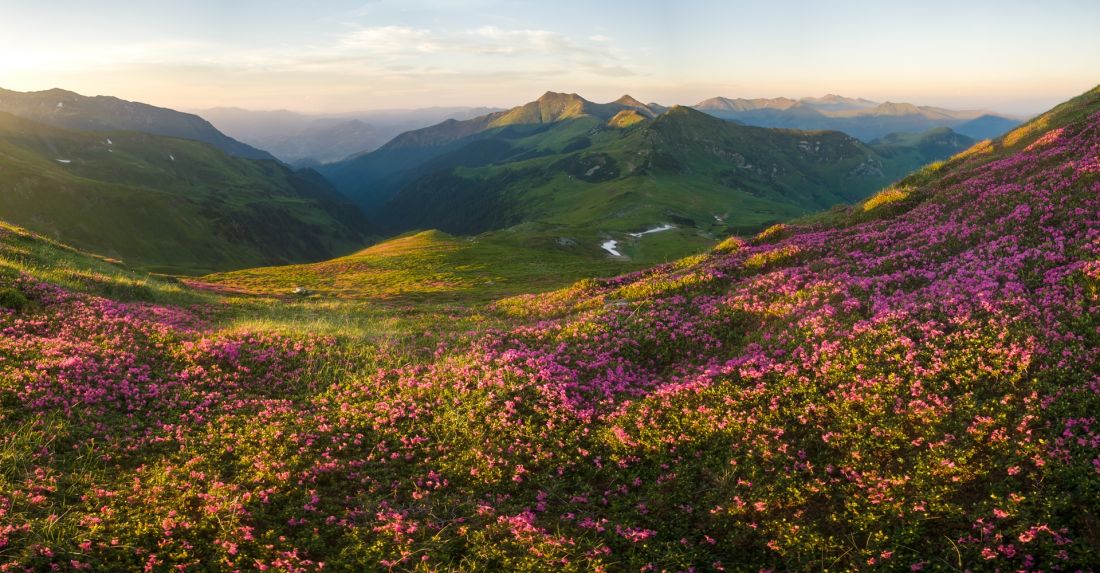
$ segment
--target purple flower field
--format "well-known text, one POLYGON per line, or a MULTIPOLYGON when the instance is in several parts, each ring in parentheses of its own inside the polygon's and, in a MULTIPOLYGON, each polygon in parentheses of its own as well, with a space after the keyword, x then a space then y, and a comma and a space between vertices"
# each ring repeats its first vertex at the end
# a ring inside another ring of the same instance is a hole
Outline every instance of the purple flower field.
POLYGON ((121 302, 51 284, 26 274, 2 280, 28 302, 0 312, 0 571, 849 571, 1089 571, 1100 565, 1100 91, 1006 139, 905 179, 876 199, 828 219, 777 227, 754 238, 728 240, 709 253, 622 277, 584 281, 562 291, 499 300, 487 310, 501 327, 366 350, 343 340, 219 328, 216 308, 121 302))

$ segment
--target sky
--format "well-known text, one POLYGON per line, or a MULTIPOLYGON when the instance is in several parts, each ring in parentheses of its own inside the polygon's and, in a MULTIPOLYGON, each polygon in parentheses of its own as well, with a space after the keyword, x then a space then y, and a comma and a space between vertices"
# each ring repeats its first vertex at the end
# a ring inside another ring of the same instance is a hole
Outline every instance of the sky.
POLYGON ((184 110, 226 106, 325 113, 441 106, 511 107, 534 99, 547 90, 578 93, 593 101, 610 101, 624 94, 664 104, 692 104, 712 96, 740 97, 819 96, 827 93, 955 108, 978 108, 1025 115, 1038 112, 1100 83, 1100 2, 1093 0, 903 1, 618 0, 172 0, 142 1, 102 0, 0 0, 0 88, 28 91, 58 87, 89 95, 110 95, 184 110))

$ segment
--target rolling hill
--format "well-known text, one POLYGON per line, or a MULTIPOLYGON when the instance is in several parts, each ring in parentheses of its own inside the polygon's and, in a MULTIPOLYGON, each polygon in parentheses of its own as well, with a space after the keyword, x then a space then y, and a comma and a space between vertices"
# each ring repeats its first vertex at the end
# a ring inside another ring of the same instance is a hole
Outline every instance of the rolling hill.
POLYGON ((534 232, 522 232, 522 244, 507 233, 491 233, 476 237, 457 237, 435 230, 408 234, 383 241, 350 255, 316 263, 246 269, 208 275, 188 282, 201 287, 220 287, 233 292, 279 296, 300 295, 325 299, 364 300, 402 304, 470 304, 485 303, 508 296, 562 287, 582 278, 613 275, 636 266, 609 259, 575 244, 563 244, 550 240, 533 239, 534 232))
POLYGON ((205 120, 195 115, 107 96, 88 97, 67 90, 57 89, 35 92, 19 92, 0 89, 0 111, 49 125, 72 130, 104 132, 117 131, 133 131, 192 140, 207 143, 233 156, 251 159, 275 159, 271 154, 226 136, 205 120))
POLYGON ((976 139, 996 138, 1020 123, 1016 119, 981 111, 966 110, 962 111, 903 103, 888 102, 880 103, 860 98, 847 98, 835 95, 828 95, 821 98, 762 98, 752 99, 716 97, 699 102, 694 108, 718 117, 756 126, 810 130, 838 130, 865 141, 870 141, 901 132, 917 133, 936 128, 948 127, 960 134, 976 139))
POLYGON ((950 129, 941 127, 918 133, 893 133, 879 139, 874 140, 869 144, 880 153, 888 156, 896 154, 914 154, 917 156, 911 162, 916 165, 923 165, 939 159, 945 159, 975 144, 975 140, 950 129))
POLYGON ((250 160, 231 156, 210 145, 194 141, 156 136, 137 132, 85 132, 57 128, 0 112, 0 218, 76 246, 124 260, 138 267, 173 272, 206 272, 275 263, 325 259, 353 250, 364 243, 367 225, 358 211, 313 171, 295 172, 273 160, 250 160))
POLYGON ((919 137, 894 140, 878 149, 838 132, 803 132, 736 125, 684 107, 665 108, 624 97, 606 104, 592 103, 574 94, 549 93, 526 105, 462 122, 452 121, 401 135, 375 152, 322 168, 322 173, 362 207, 383 232, 394 234, 416 229, 439 229, 449 233, 471 235, 531 222, 557 227, 565 240, 578 241, 594 249, 610 240, 623 243, 625 251, 613 247, 606 252, 652 261, 685 254, 732 232, 747 232, 809 212, 859 200, 911 170, 966 148, 971 140, 947 132, 940 134, 937 145, 919 137), (669 233, 640 235, 653 228, 665 228, 669 233), (657 249, 634 249, 644 243, 662 244, 657 249))

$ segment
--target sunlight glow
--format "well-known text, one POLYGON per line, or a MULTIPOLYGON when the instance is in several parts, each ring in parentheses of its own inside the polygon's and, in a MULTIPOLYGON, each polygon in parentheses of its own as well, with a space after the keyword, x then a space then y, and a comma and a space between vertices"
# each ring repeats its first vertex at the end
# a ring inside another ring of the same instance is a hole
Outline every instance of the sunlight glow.
POLYGON ((646 0, 627 13, 614 6, 563 0, 552 14, 533 13, 533 2, 485 0, 474 11, 449 2, 380 0, 367 4, 346 0, 317 4, 200 1, 176 5, 136 6, 123 0, 106 0, 94 10, 69 0, 48 6, 8 6, 0 35, 0 87, 30 91, 59 87, 91 94, 106 93, 182 108, 218 105, 336 111, 441 105, 511 106, 549 90, 582 93, 593 100, 613 99, 624 93, 668 104, 692 104, 709 97, 797 97, 829 93, 955 107, 988 107, 1010 112, 1033 112, 1100 82, 1100 37, 1088 29, 1100 16, 1100 4, 1072 1, 1040 5, 1024 1, 953 3, 937 0, 900 19, 897 7, 853 0, 828 7, 802 0, 785 9, 782 22, 762 6, 737 2, 721 5, 695 0, 674 5, 646 0), (583 21, 563 16, 579 10, 589 15, 583 21), (937 42, 925 42, 929 27, 935 27, 937 42), (992 19, 989 26, 975 27, 970 23, 992 19), (1027 36, 1027 42, 1004 41, 1027 36))

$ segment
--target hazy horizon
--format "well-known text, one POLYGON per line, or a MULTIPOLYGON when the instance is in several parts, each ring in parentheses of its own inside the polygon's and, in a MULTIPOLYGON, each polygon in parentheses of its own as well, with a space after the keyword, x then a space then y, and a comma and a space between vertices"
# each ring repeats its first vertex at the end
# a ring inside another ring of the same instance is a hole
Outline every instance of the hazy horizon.
POLYGON ((801 97, 831 94, 959 109, 981 109, 1017 115, 1034 114, 1100 83, 1100 37, 1089 29, 1100 17, 1100 5, 1085 1, 925 2, 920 9, 862 1, 826 5, 805 0, 788 5, 782 15, 756 3, 681 2, 673 6, 654 1, 597 4, 564 0, 548 10, 539 2, 417 0, 413 2, 341 0, 320 5, 293 0, 265 3, 248 0, 227 7, 211 1, 166 2, 154 7, 109 0, 92 7, 69 0, 33 7, 0 0, 8 26, 0 45, 0 87, 22 91, 62 88, 88 95, 110 95, 167 107, 195 110, 222 107, 335 114, 434 107, 511 107, 535 99, 545 91, 574 92, 594 101, 611 101, 626 93, 646 102, 691 105, 709 97, 801 97))

